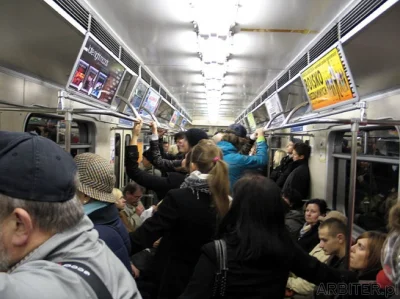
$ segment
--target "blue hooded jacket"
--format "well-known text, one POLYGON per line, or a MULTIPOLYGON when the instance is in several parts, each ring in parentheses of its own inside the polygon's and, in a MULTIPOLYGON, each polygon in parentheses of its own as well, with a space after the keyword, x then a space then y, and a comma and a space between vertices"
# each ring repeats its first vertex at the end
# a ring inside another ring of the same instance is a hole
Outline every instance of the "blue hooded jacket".
POLYGON ((263 140, 257 142, 257 150, 255 156, 249 156, 240 154, 238 150, 234 145, 229 142, 225 141, 221 141, 216 145, 223 151, 224 161, 228 164, 229 170, 229 175, 230 185, 231 189, 232 189, 237 180, 241 178, 243 174, 246 170, 262 168, 268 163, 268 154, 267 156, 268 147, 267 143, 263 140))

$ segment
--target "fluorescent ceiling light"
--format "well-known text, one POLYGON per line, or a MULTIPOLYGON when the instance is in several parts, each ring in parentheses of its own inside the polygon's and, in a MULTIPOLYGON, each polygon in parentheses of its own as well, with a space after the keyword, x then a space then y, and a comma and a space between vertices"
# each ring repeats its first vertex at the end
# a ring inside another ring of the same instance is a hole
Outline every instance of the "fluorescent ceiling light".
POLYGON ((227 57, 230 55, 231 49, 231 37, 206 36, 202 36, 198 36, 199 51, 202 55, 203 62, 209 62, 224 63, 227 61, 227 57))

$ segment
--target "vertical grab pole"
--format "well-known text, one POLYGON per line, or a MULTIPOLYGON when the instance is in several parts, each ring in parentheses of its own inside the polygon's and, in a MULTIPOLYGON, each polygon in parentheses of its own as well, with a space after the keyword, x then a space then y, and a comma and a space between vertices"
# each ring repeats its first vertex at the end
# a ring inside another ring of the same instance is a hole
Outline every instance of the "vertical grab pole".
POLYGON ((271 170, 271 164, 272 154, 271 143, 272 139, 272 135, 271 132, 268 136, 267 142, 268 146, 268 155, 267 172, 267 176, 269 179, 271 172, 270 174, 271 170))
POLYGON ((350 253, 352 242, 352 234, 354 218, 355 204, 356 177, 357 167, 357 135, 359 128, 359 119, 354 119, 356 120, 352 120, 351 131, 352 135, 351 152, 350 182, 349 190, 348 203, 347 218, 348 216, 347 229, 348 231, 346 247, 346 263, 347 269, 349 269, 350 257, 350 253))
POLYGON ((72 117, 72 113, 67 111, 68 112, 65 112, 65 149, 69 154, 71 150, 71 127, 72 117))

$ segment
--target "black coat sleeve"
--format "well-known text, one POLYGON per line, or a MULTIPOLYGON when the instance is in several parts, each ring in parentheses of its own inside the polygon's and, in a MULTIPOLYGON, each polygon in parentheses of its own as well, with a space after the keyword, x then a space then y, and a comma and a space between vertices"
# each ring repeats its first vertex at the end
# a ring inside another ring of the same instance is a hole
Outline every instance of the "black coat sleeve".
POLYGON ((167 232, 171 230, 177 223, 179 218, 178 207, 174 198, 168 193, 161 204, 159 205, 158 210, 154 215, 146 220, 136 231, 129 234, 131 242, 132 248, 131 254, 136 253, 146 248, 151 248, 154 242, 160 238, 167 232))
MULTIPOLYGON (((215 263, 208 253, 204 249, 195 268, 191 279, 187 286, 185 292, 178 299, 200 299, 211 298, 212 294, 212 290, 214 283, 215 274, 217 270, 215 263)), ((203 249, 208 246, 210 245, 209 243, 203 247, 203 249)))
POLYGON ((250 152, 256 140, 249 139, 249 141, 241 148, 240 153, 241 154, 245 155, 249 155, 250 152))
POLYGON ((164 172, 172 172, 176 171, 175 168, 181 166, 182 160, 173 160, 163 159, 160 151, 159 144, 158 140, 151 140, 150 143, 150 148, 152 156, 153 159, 152 164, 161 171, 164 172))
POLYGON ((293 242, 293 251, 294 257, 292 263, 291 271, 296 275, 318 286, 319 284, 324 283, 350 283, 358 281, 357 276, 355 272, 334 269, 323 263, 322 263, 316 258, 311 256, 306 252, 295 242, 293 242))

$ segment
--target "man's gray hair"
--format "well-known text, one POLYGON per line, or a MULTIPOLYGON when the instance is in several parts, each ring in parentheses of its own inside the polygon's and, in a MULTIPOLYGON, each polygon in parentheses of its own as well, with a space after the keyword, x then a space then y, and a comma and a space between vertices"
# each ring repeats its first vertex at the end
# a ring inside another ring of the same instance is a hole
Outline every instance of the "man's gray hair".
POLYGON ((34 224, 38 226, 42 230, 48 232, 60 233, 77 225, 84 215, 83 209, 82 205, 76 196, 68 201, 62 202, 42 202, 19 199, 14 198, 1 194, 0 195, 0 223, 17 208, 21 208, 28 212, 33 219, 34 224))

